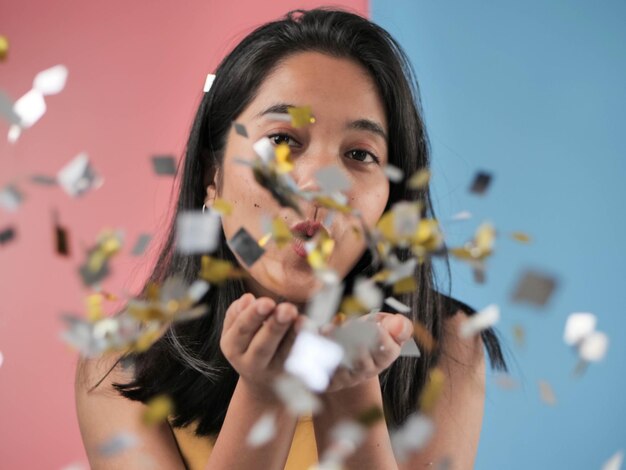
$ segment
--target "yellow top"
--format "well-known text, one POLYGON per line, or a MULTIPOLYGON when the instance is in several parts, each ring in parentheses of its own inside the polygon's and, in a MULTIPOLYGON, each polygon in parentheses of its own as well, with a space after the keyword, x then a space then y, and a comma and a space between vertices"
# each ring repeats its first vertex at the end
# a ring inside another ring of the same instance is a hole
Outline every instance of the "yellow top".
MULTIPOLYGON (((300 416, 284 470, 305 470, 318 463, 317 451, 312 416, 300 416)), ((184 428, 171 428, 188 470, 205 470, 214 444, 216 440, 216 436, 199 437, 195 435, 195 424, 184 428)))

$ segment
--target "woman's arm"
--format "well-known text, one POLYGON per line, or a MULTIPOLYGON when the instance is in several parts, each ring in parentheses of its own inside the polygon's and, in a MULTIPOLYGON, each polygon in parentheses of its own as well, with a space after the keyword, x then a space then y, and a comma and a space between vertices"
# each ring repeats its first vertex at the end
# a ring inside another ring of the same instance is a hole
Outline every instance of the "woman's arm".
POLYGON ((486 370, 484 350, 480 334, 466 340, 458 335, 460 324, 468 317, 460 310, 455 316, 446 321, 443 351, 438 366, 444 374, 445 379, 444 390, 433 411, 432 418, 435 428, 435 433, 431 441, 423 451, 414 455, 407 461, 398 465, 401 470, 423 469, 433 461, 433 466, 444 459, 449 459, 453 470, 468 470, 473 469, 479 441, 484 409, 486 370))
POLYGON ((130 371, 126 371, 118 364, 100 385, 92 391, 88 391, 113 365, 117 359, 114 355, 96 359, 81 359, 78 364, 75 383, 75 395, 77 414, 80 430, 90 466, 93 470, 104 469, 112 470, 133 468, 180 469, 185 468, 169 425, 165 423, 152 427, 143 426, 142 417, 148 406, 138 402, 129 400, 119 395, 111 384, 117 382, 127 382, 132 379, 130 371), (122 432, 133 435, 137 441, 137 445, 110 456, 105 455, 99 450, 102 445, 122 432))
MULTIPOLYGON (((473 468, 479 440, 483 414, 485 391, 485 358, 480 336, 464 340, 458 334, 460 325, 467 317, 462 311, 446 321, 444 348, 439 364, 445 378, 444 390, 431 415, 435 428, 435 435, 424 450, 413 455, 405 462, 396 462, 391 449, 389 436, 385 423, 381 420, 370 430, 364 443, 345 463, 345 469, 384 469, 416 470, 426 468, 448 458, 454 470, 468 470, 473 468)), ((323 412, 314 418, 317 445, 320 455, 329 443, 332 426, 341 418, 353 419, 360 412, 373 405, 383 406, 378 377, 374 377, 356 386, 325 394, 323 412)))
MULTIPOLYGON (((271 389, 272 379, 276 370, 281 370, 283 361, 295 335, 293 327, 298 314, 295 307, 289 304, 276 305, 271 299, 255 299, 249 294, 231 305, 226 315, 220 346, 241 375, 228 408, 223 426, 210 455, 206 469, 283 469, 293 440, 297 419, 286 412, 284 406, 278 403, 271 389), (252 427, 263 413, 272 410, 276 412, 277 436, 264 446, 256 448, 248 446, 246 439, 252 427)), ((129 382, 132 378, 130 371, 124 371, 119 364, 94 391, 88 389, 113 366, 118 357, 112 356, 92 360, 81 360, 77 369, 76 384, 76 401, 78 418, 82 436, 91 467, 95 469, 159 468, 168 469, 185 469, 184 464, 169 425, 164 423, 154 427, 144 426, 141 418, 147 407, 141 403, 123 398, 110 384, 129 382), (99 449, 102 444, 122 432, 132 434, 137 441, 137 445, 109 457, 103 455, 99 449)))

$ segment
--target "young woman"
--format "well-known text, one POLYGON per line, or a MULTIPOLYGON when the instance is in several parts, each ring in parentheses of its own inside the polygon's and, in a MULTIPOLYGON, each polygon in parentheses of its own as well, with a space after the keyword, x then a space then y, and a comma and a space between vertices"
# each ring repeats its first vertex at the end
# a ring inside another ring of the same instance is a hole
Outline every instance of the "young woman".
MULTIPOLYGON (((386 210, 401 200, 422 201, 426 216, 434 218, 428 186, 417 189, 389 181, 384 167, 391 164, 409 175, 429 166, 429 149, 412 68, 399 45, 384 30, 360 16, 341 11, 318 9, 290 12, 284 19, 263 25, 246 37, 219 65, 213 85, 201 101, 188 141, 176 214, 211 206, 219 198, 232 204, 232 213, 223 219, 221 242, 215 256, 238 264, 249 275, 211 288, 204 299, 209 313, 197 319, 173 324, 148 351, 132 355, 133 369, 117 364, 96 389, 91 388, 114 364, 115 359, 81 361, 77 372, 76 399, 81 432, 92 468, 137 468, 149 460, 155 468, 228 469, 307 469, 333 441, 331 430, 340 419, 353 417, 374 405, 384 410, 385 418, 372 424, 361 446, 344 463, 347 469, 416 469, 447 459, 455 469, 472 469, 478 444, 483 412, 485 373, 484 346, 495 368, 505 368, 497 339, 490 329, 471 339, 461 338, 458 327, 474 310, 436 290, 434 269, 428 259, 415 270, 416 289, 396 297, 410 307, 408 314, 379 313, 378 347, 361 351, 352 368, 338 367, 328 388, 320 396, 322 410, 309 418, 292 416, 272 388, 304 319, 305 304, 321 285, 297 242, 283 249, 268 243, 264 255, 249 267, 227 243, 242 226, 257 240, 263 236, 262 218, 279 216, 290 226, 315 232, 327 219, 330 208, 313 200, 300 202, 301 213, 279 203, 272 193, 257 183, 251 169, 240 162, 251 154, 251 144, 266 136, 275 145, 288 144, 294 164, 290 175, 301 191, 318 189, 317 171, 335 164, 351 183, 346 192, 349 205, 361 214, 361 221, 371 230, 386 210), (395 459, 389 435, 414 412, 431 370, 436 365, 444 373, 444 389, 430 414, 437 432, 425 448, 403 461, 395 459), (148 429, 139 421, 149 399, 162 393, 172 397, 176 411, 165 424, 148 429), (248 446, 245 437, 267 410, 276 411, 276 436, 264 446, 248 446), (98 452, 98 445, 120 430, 136 434, 140 445, 107 459, 98 452), (435 349, 422 348, 421 357, 399 357, 401 347, 412 336, 414 322, 423 326, 435 341, 435 349), (312 108, 315 124, 296 127, 280 117, 290 109, 307 105, 312 108), (246 127, 247 138, 233 126, 233 121, 246 127)), ((328 263, 350 289, 356 278, 375 274, 373 257, 350 214, 338 213, 326 229, 336 244, 328 263)), ((150 281, 159 282, 176 273, 193 282, 200 270, 200 256, 177 253, 173 222, 150 281)), ((411 254, 406 249, 398 251, 399 260, 406 260, 411 254)))

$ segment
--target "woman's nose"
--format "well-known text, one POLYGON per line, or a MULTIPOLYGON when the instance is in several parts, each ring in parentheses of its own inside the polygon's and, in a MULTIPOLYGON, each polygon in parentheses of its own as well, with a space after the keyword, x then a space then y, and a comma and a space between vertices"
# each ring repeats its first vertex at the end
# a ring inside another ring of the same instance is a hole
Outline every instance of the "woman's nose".
POLYGON ((301 156, 295 162, 291 175, 298 186, 300 190, 313 192, 322 191, 332 192, 336 190, 344 191, 348 189, 349 184, 347 176, 340 166, 338 166, 335 158, 327 156, 312 156, 308 158, 301 156))

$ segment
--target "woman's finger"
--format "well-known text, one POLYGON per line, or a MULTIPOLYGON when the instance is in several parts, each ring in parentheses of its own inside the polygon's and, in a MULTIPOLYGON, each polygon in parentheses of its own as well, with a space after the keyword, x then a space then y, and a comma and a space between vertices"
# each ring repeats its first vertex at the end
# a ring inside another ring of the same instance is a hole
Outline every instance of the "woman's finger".
POLYGON ((243 354, 247 349, 252 339, 263 323, 275 307, 275 303, 272 299, 264 297, 257 299, 241 311, 235 318, 231 327, 225 333, 225 342, 229 344, 235 354, 243 354))
POLYGON ((249 345, 245 353, 248 357, 247 360, 251 363, 253 362, 260 367, 265 367, 270 363, 286 333, 298 315, 297 309, 292 304, 286 303, 281 303, 275 308, 273 313, 262 325, 251 340, 249 345))
POLYGON ((413 335, 413 324, 409 319, 400 314, 379 313, 379 323, 391 336, 395 340, 397 344, 401 345, 413 335))
POLYGON ((224 331, 228 330, 232 325, 235 319, 239 313, 250 305, 255 299, 254 295, 250 293, 246 293, 230 305, 225 315, 223 326, 224 331))

